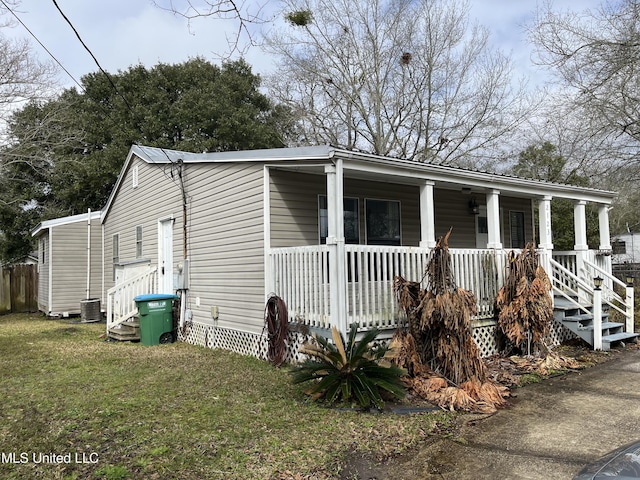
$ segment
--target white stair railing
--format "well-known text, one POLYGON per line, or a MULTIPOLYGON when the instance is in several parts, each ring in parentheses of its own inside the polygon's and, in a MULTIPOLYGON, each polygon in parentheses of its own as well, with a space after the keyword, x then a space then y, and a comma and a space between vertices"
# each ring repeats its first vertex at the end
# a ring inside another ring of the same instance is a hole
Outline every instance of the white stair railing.
POLYGON ((148 270, 113 287, 107 291, 107 302, 106 325, 107 333, 112 328, 131 318, 137 314, 137 307, 133 299, 138 295, 156 293, 158 292, 158 282, 157 265, 148 270))
POLYGON ((633 287, 626 284, 599 266, 586 259, 584 264, 592 278, 599 276, 603 277, 602 290, 602 301, 610 307, 624 315, 625 319, 625 331, 629 333, 633 333, 634 327, 634 302, 633 287), (615 285, 621 287, 625 293, 624 298, 613 289, 615 285))
POLYGON ((579 297, 579 289, 589 292, 593 295, 593 287, 580 278, 566 266, 555 259, 550 259, 551 270, 550 275, 554 293, 562 297, 577 308, 587 313, 592 313, 576 299, 579 297))

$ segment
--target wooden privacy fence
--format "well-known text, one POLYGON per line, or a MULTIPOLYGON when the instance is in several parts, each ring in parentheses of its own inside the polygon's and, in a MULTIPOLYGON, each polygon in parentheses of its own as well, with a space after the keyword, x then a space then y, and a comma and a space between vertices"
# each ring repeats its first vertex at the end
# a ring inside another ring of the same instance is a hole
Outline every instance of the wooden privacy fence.
POLYGON ((27 312, 32 312, 37 311, 37 287, 38 283, 37 266, 32 264, 18 264, 9 266, 0 266, 0 314, 27 312))

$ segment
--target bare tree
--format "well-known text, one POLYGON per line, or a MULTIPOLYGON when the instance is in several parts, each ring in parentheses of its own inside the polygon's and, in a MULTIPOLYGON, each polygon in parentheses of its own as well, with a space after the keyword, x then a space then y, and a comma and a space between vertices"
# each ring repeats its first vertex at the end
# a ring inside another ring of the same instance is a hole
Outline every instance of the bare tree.
POLYGON ((15 107, 27 101, 40 99, 48 97, 54 90, 56 71, 50 63, 42 63, 36 59, 27 40, 13 40, 0 36, 0 119, 6 122, 7 116, 15 107))
POLYGON ((226 56, 230 56, 235 53, 246 53, 247 49, 255 44, 255 34, 252 29, 251 25, 259 25, 265 22, 264 6, 266 2, 260 1, 256 2, 247 0, 152 0, 152 4, 161 9, 171 12, 175 15, 186 19, 190 25, 193 20, 206 17, 221 20, 232 20, 236 22, 236 31, 227 38, 229 49, 226 56))
POLYGON ((640 2, 636 0, 622 0, 618 2, 604 3, 598 10, 555 12, 550 2, 539 10, 535 21, 529 30, 531 39, 537 48, 537 62, 550 68, 564 86, 570 89, 573 108, 579 109, 582 116, 588 116, 590 122, 604 130, 628 137, 637 145, 640 140, 640 2))
MULTIPOLYGON (((635 141, 629 136, 622 136, 617 132, 603 124, 597 116, 590 115, 583 109, 571 101, 571 94, 564 89, 556 91, 548 91, 540 97, 540 102, 536 111, 526 122, 516 139, 516 149, 521 150, 523 145, 538 145, 547 142, 556 146, 560 155, 567 160, 567 171, 581 174, 590 178, 590 185, 595 187, 610 188, 618 182, 611 183, 607 179, 624 165, 636 164, 640 158, 640 152, 634 147, 635 141)), ((635 181, 639 179, 640 171, 633 174, 627 169, 626 178, 635 181)))
POLYGON ((468 21, 468 4, 459 1, 429 0, 285 0, 284 10, 287 25, 267 35, 265 47, 279 59, 278 72, 269 79, 272 95, 296 112, 302 125, 301 143, 324 143, 427 162, 479 165, 526 117, 524 85, 513 79, 511 61, 502 53, 489 51, 487 29, 468 21))

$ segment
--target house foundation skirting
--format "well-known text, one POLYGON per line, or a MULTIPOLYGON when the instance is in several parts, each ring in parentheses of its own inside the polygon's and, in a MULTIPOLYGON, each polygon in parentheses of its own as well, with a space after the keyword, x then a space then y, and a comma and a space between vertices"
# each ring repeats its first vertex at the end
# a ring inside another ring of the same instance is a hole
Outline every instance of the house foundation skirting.
MULTIPOLYGON (((183 330, 178 332, 179 340, 192 344, 215 349, 217 348, 265 360, 267 359, 268 345, 268 338, 266 333, 256 334, 228 328, 223 328, 204 323, 192 322, 187 324, 183 330)), ((285 359, 286 363, 297 363, 302 360, 302 356, 299 352, 300 346, 308 340, 309 336, 296 331, 288 331, 285 359)))
MULTIPOLYGON (((179 340, 192 344, 215 349, 217 348, 265 360, 267 359, 268 341, 266 333, 260 334, 250 333, 228 328, 223 328, 204 323, 192 322, 187 324, 183 330, 178 332, 179 340)), ((474 340, 478 346, 482 358, 493 355, 499 352, 496 321, 490 321, 474 327, 472 333, 474 340)), ((291 330, 288 334, 285 361, 289 363, 296 363, 302 360, 303 356, 299 351, 302 344, 309 340, 310 336, 304 333, 291 330)), ((551 325, 547 341, 550 346, 558 345, 567 340, 576 337, 573 333, 554 320, 551 325)))

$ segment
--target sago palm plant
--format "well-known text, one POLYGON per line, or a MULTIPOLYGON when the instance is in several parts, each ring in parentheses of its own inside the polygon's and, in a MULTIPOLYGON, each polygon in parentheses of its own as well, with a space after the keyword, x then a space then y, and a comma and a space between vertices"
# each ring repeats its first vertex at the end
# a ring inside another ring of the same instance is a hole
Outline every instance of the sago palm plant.
POLYGON ((400 398, 404 396, 405 390, 401 377, 405 375, 405 371, 384 359, 389 349, 386 345, 374 346, 373 343, 380 332, 376 329, 366 331, 360 341, 356 341, 357 325, 352 323, 345 346, 344 337, 332 326, 332 343, 327 339, 316 335, 316 344, 305 344, 300 351, 307 355, 307 359, 293 370, 293 383, 313 382, 305 392, 315 400, 324 400, 331 404, 339 401, 346 402, 355 401, 361 408, 368 409, 372 406, 380 409, 385 405, 381 392, 388 392, 391 396, 400 398))

